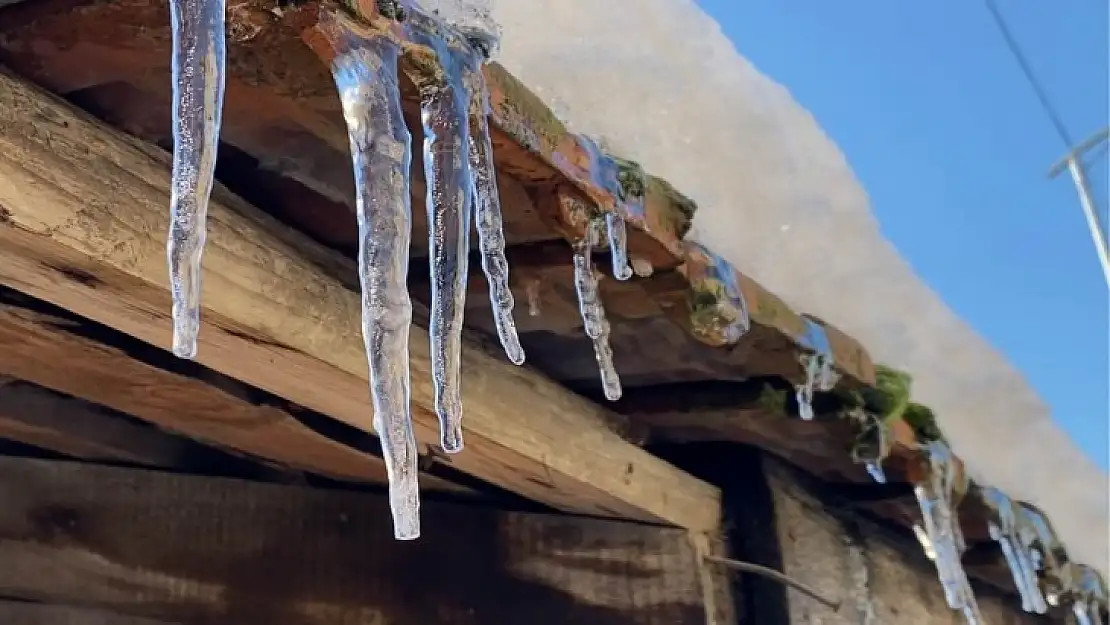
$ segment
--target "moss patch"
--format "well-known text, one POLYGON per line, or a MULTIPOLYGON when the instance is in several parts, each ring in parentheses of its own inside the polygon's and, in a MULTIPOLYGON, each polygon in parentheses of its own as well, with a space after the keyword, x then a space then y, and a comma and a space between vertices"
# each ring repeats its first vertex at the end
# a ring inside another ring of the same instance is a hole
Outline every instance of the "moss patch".
POLYGON ((678 239, 684 239, 692 226, 692 222, 697 209, 696 202, 679 192, 669 182, 654 176, 645 176, 646 187, 644 192, 648 195, 660 198, 660 202, 666 207, 667 214, 662 216, 670 220, 672 229, 678 239))

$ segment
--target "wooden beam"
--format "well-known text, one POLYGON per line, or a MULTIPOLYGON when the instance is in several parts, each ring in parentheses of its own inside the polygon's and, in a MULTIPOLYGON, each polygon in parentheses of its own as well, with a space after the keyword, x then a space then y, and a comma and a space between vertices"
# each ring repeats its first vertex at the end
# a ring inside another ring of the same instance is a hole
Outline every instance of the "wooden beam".
MULTIPOLYGON (((356 450, 318 434, 282 408, 251 402, 234 382, 213 374, 207 382, 150 365, 121 349, 86 337, 89 329, 76 320, 56 316, 0 298, 0 375, 9 375, 128 414, 204 443, 214 444, 292 468, 342 480, 375 484, 386 484, 384 463, 380 457, 356 450)), ((433 476, 423 475, 422 486, 434 491, 467 493, 471 490, 433 476)))
POLYGON ((193 447, 184 439, 179 439, 159 430, 130 422, 100 407, 24 382, 16 381, 0 385, 0 437, 41 448, 78 459, 121 462, 167 468, 176 465, 193 447))
POLYGON ((7 625, 184 625, 180 623, 172 623, 168 621, 126 616, 113 612, 89 608, 0 600, 0 623, 7 625))
POLYGON ((659 625, 719 623, 706 608, 702 576, 707 567, 686 530, 566 516, 503 512, 483 507, 428 503, 423 537, 417 542, 394 542, 383 496, 35 460, 0 458, 0 595, 74 605, 95 606, 124 614, 206 625, 473 624, 525 622, 530 624, 659 625))
MULTIPOLYGON (((8 76, 0 74, 0 250, 6 260, 0 268, 0 282, 166 349, 171 342, 164 237, 168 223, 168 171, 166 155, 106 128, 53 97, 8 76)), ((361 429, 371 429, 366 363, 359 331, 360 308, 349 262, 283 227, 225 192, 209 208, 208 243, 204 258, 204 309, 198 360, 210 368, 361 429)), ((605 410, 526 368, 519 368, 479 350, 467 348, 462 363, 467 451, 451 457, 451 466, 526 497, 565 510, 667 523, 702 531, 715 531, 719 522, 719 491, 624 441, 605 426, 605 410)), ((414 413, 418 440, 431 445, 438 440, 433 404, 427 331, 413 328, 411 349, 414 413)))

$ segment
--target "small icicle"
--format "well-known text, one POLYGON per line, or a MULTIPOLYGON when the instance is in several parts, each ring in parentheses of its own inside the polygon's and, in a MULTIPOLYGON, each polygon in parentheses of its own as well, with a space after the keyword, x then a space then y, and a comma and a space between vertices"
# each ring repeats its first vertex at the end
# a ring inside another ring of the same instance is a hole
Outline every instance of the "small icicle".
POLYGON ((529 310, 529 316, 534 317, 539 317, 542 313, 540 289, 541 285, 541 279, 535 278, 527 282, 526 293, 529 310))
POLYGON ((173 46, 171 67, 173 96, 172 127, 174 142, 171 190, 170 222, 167 245, 172 301, 173 335, 173 353, 180 358, 195 358, 200 324, 202 255, 205 243, 207 208, 213 184, 222 113, 226 65, 225 44, 225 0, 171 0, 170 5, 173 46))
POLYGON ((863 464, 868 473, 877 483, 886 484, 886 477, 882 465, 883 460, 889 455, 890 447, 889 437, 883 419, 861 408, 857 408, 848 415, 860 427, 860 431, 852 448, 852 456, 854 461, 863 464))
POLYGON ((607 213, 606 218, 608 239, 611 255, 613 276, 617 279, 623 281, 630 279, 633 274, 629 261, 627 242, 627 229, 624 221, 617 213, 607 213))
POLYGON ((574 280, 585 333, 592 339, 605 397, 611 401, 618 401, 622 395, 621 383, 614 362, 613 354, 609 341, 610 329, 600 297, 597 278, 592 265, 592 253, 600 238, 601 220, 594 220, 587 226, 585 236, 577 247, 573 258, 574 270, 574 280))
POLYGON ((824 327, 804 316, 807 328, 802 340, 803 345, 814 351, 800 356, 800 362, 804 368, 805 382, 795 387, 800 417, 804 420, 812 420, 815 416, 811 405, 815 391, 828 392, 834 388, 839 377, 835 370, 831 347, 824 327))
POLYGON ((966 548, 952 500, 955 491, 957 476, 952 455, 944 443, 935 441, 928 444, 924 450, 928 457, 929 475, 923 483, 916 485, 914 491, 920 506, 926 539, 932 550, 940 581, 948 604, 952 609, 962 611, 969 625, 977 625, 982 622, 974 595, 961 561, 962 552, 966 548))
POLYGON ((503 231, 503 221, 488 123, 489 108, 487 87, 479 64, 477 70, 472 72, 474 84, 472 88, 476 102, 469 142, 470 173, 473 181, 474 213, 483 269, 489 285, 490 301, 499 338, 509 360, 515 364, 522 365, 525 360, 525 354, 520 342, 513 316, 514 300, 509 281, 509 266, 505 253, 505 237, 503 231))
POLYGON ((397 68, 399 48, 387 38, 366 39, 345 31, 340 19, 325 13, 320 17, 323 30, 331 35, 337 48, 346 50, 334 59, 332 69, 348 128, 356 186, 359 233, 359 273, 362 290, 362 329, 369 367, 375 430, 380 438, 387 471, 395 535, 400 540, 416 539, 420 534, 418 471, 418 453, 410 413, 409 339, 412 308, 407 286, 408 260, 411 235, 410 165, 411 161, 410 136, 402 114, 397 68))
POLYGON ((428 213, 431 291, 430 338, 435 408, 440 425, 441 445, 445 452, 456 453, 463 449, 460 365, 468 264, 471 201, 473 187, 469 163, 470 137, 468 114, 471 100, 464 77, 472 68, 473 59, 447 44, 438 34, 445 26, 413 13, 407 21, 410 25, 410 39, 435 51, 441 71, 434 76, 420 76, 421 116, 424 134, 423 149, 424 172, 427 185, 426 208, 428 213))

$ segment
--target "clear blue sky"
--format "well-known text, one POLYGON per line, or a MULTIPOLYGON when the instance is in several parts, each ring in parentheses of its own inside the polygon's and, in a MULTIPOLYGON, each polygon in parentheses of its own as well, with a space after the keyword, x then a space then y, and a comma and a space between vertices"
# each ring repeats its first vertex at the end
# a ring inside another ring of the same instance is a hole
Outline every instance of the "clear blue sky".
MULTIPOLYGON (((839 0, 698 0, 702 7, 718 20, 739 51, 767 75, 788 87, 840 146, 870 196, 884 233, 945 301, 1021 369, 1052 409, 1056 419, 1104 470, 1108 467, 1110 402, 1110 310, 1107 290, 1070 178, 1046 179, 1046 169, 1066 151, 1006 48, 982 0, 839 0)), ((1108 123, 1108 8, 1105 0, 998 0, 1005 18, 1077 142, 1108 123)), ((1092 168, 1102 209, 1107 206, 1107 159, 1101 157, 1092 168)))

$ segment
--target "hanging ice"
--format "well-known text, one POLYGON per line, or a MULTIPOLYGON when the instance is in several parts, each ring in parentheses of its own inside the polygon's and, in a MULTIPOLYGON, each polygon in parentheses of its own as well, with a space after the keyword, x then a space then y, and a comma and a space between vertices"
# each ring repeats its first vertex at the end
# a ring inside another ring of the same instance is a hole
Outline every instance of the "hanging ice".
POLYGON ((332 69, 348 129, 356 186, 363 335, 369 365, 375 429, 381 441, 387 470, 395 537, 404 540, 420 536, 418 472, 418 453, 410 414, 410 381, 408 348, 412 311, 407 285, 408 262, 411 233, 411 207, 409 180, 411 158, 410 135, 403 118, 397 72, 399 48, 386 37, 367 39, 343 29, 337 18, 322 13, 320 29, 333 38, 333 45, 342 52, 333 60, 332 69))
POLYGON ((1042 614, 1047 611, 1047 606, 1040 590, 1035 568, 1027 547, 1021 544, 1018 535, 1018 519, 1014 502, 996 488, 984 487, 980 490, 984 501, 995 514, 995 518, 988 521, 988 529, 991 536, 1000 546, 1022 601, 1022 610, 1042 614))
POLYGON ((948 604, 952 609, 962 611, 968 624, 975 625, 982 623, 975 598, 968 579, 961 562, 962 553, 966 547, 953 503, 958 477, 954 460, 948 447, 942 442, 934 441, 927 444, 923 451, 927 456, 929 473, 923 482, 916 485, 914 490, 920 506, 927 542, 932 548, 939 578, 948 604))
POLYGON ((1110 597, 1104 579, 1096 570, 1088 566, 1079 565, 1074 576, 1076 580, 1072 610, 1080 625, 1103 625, 1101 614, 1107 610, 1110 597))
POLYGON ((469 159, 476 226, 483 269, 489 286, 491 306, 499 339, 510 361, 519 366, 525 362, 525 354, 520 342, 513 317, 514 300, 509 281, 509 266, 505 253, 505 238, 503 232, 503 221, 488 124, 489 106, 486 84, 479 64, 472 73, 472 91, 474 99, 473 124, 469 138, 469 159))
POLYGON ((458 41, 450 45, 440 36, 444 28, 429 17, 413 13, 408 19, 410 40, 434 51, 442 71, 419 77, 421 116, 424 134, 423 149, 424 172, 427 185, 426 207, 429 227, 431 293, 430 336, 435 409, 440 423, 441 447, 449 454, 463 450, 460 372, 463 320, 467 282, 471 202, 473 185, 469 164, 470 128, 468 117, 471 98, 465 77, 474 70, 475 52, 468 46, 460 51, 458 41))
POLYGON ((170 5, 173 46, 171 66, 173 95, 172 126, 174 145, 171 190, 170 222, 167 249, 172 299, 173 353, 182 358, 195 358, 200 324, 201 262, 205 242, 207 207, 213 184, 224 94, 225 72, 225 4, 223 0, 171 0, 170 5))
POLYGON ((883 460, 888 456, 890 448, 888 432, 881 418, 861 408, 857 408, 850 415, 860 429, 852 449, 852 454, 854 461, 864 464, 865 468, 870 476, 878 483, 886 483, 886 477, 882 465, 883 460))
POLYGON ((630 279, 633 274, 629 261, 627 242, 627 231, 626 224, 619 214, 609 212, 606 216, 608 239, 611 255, 612 271, 615 278, 622 281, 630 279))
POLYGON ((574 269, 574 281, 585 332, 592 340, 604 393, 609 401, 617 401, 622 395, 621 383, 615 367, 612 351, 609 340, 610 326, 600 299, 597 276, 592 265, 592 253, 600 238, 601 220, 595 219, 588 224, 583 239, 576 247, 573 259, 574 269))
POLYGON ((815 391, 829 392, 834 388, 839 377, 834 368, 834 362, 830 344, 824 326, 806 317, 802 317, 806 324, 806 332, 802 339, 803 345, 813 351, 801 356, 800 361, 804 369, 805 381, 796 387, 796 395, 800 418, 811 421, 814 417, 812 402, 815 391))

